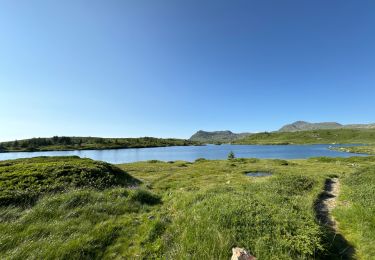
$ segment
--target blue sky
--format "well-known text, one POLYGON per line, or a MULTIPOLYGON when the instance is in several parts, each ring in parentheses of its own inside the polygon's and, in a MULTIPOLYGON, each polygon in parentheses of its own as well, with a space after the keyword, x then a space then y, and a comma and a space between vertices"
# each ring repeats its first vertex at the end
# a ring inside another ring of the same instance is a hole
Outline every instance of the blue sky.
POLYGON ((343 123, 362 123, 375 122, 375 1, 303 1, 299 0, 249 1, 181 1, 149 0, 107 1, 77 0, 55 1, 1 0, 0 8, 0 140, 11 140, 32 137, 62 135, 120 137, 152 136, 186 138, 199 129, 210 130, 254 131, 276 130, 283 124, 298 120, 317 121, 337 121, 343 123))

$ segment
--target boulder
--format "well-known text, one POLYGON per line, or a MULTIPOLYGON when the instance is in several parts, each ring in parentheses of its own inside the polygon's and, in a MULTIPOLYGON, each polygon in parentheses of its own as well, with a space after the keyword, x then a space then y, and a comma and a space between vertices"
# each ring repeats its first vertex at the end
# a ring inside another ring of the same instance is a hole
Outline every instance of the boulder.
POLYGON ((256 260, 256 257, 253 256, 246 251, 246 249, 237 247, 233 248, 232 249, 232 255, 231 260, 256 260))

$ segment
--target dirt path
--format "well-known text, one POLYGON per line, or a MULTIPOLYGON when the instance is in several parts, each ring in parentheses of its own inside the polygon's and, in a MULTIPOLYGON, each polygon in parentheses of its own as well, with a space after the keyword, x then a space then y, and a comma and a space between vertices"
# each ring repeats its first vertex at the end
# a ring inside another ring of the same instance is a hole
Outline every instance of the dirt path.
MULTIPOLYGON (((322 226, 326 229, 329 236, 328 241, 332 248, 331 248, 333 255, 331 255, 339 258, 340 259, 353 259, 355 254, 355 250, 342 235, 338 232, 337 223, 331 214, 332 210, 336 207, 337 203, 337 198, 339 194, 340 190, 340 183, 338 178, 332 178, 326 180, 324 190, 320 195, 317 202, 315 209, 317 219, 322 226)), ((326 258, 330 260, 330 257, 326 258)))
POLYGON ((340 183, 338 178, 333 178, 331 179, 327 179, 325 183, 324 191, 320 196, 316 208, 317 217, 321 225, 327 226, 335 230, 336 231, 337 229, 337 225, 331 214, 330 214, 332 210, 336 207, 337 201, 337 197, 339 193, 340 189, 340 183))

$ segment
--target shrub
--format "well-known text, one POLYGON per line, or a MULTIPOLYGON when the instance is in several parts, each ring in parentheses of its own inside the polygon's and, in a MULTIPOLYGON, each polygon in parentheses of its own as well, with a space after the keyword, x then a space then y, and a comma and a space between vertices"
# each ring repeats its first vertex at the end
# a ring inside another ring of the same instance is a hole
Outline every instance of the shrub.
POLYGON ((235 155, 233 151, 231 151, 228 155, 228 160, 230 160, 235 159, 235 155))

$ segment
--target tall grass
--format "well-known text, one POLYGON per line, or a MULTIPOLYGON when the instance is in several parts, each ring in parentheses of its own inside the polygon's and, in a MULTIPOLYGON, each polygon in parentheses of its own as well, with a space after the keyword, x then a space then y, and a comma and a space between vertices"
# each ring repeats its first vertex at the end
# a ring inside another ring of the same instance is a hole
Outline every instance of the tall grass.
POLYGON ((338 207, 333 214, 339 223, 339 227, 342 231, 346 238, 350 240, 355 245, 358 258, 363 259, 374 259, 375 253, 375 246, 374 242, 375 238, 375 166, 371 166, 359 170, 347 176, 343 180, 343 186, 340 197, 340 202, 338 207))
POLYGON ((121 237, 122 244, 129 243, 137 237, 141 222, 136 222, 134 217, 140 217, 147 212, 152 205, 159 202, 159 198, 146 191, 134 190, 129 190, 125 188, 116 188, 103 191, 91 190, 75 190, 65 193, 43 198, 33 208, 21 212, 13 207, 1 207, 0 224, 1 235, 0 240, 0 250, 2 257, 14 259, 94 259, 108 256, 116 250, 116 241, 121 237))
POLYGON ((245 247, 260 259, 270 259, 277 256, 278 259, 312 258, 321 253, 324 249, 321 230, 315 221, 315 217, 311 209, 313 195, 318 191, 318 182, 312 178, 297 176, 272 177, 266 182, 261 182, 250 185, 246 184, 234 187, 223 187, 211 189, 183 199, 178 207, 190 209, 178 214, 170 229, 171 234, 165 242, 167 250, 166 255, 171 259, 195 258, 200 259, 211 259, 213 255, 219 259, 229 259, 231 252, 231 248, 235 246, 245 247))

